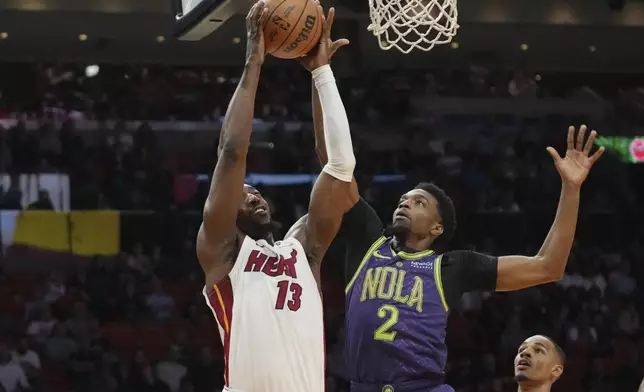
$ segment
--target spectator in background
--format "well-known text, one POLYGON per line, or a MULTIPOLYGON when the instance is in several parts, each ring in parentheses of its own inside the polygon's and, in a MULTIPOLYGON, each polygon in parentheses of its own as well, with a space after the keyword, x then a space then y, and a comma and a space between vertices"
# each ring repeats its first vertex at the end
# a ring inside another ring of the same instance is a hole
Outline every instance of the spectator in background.
POLYGON ((68 336, 66 328, 64 324, 59 324, 55 327, 53 336, 45 342, 44 349, 46 356, 52 361, 60 365, 64 365, 68 363, 73 353, 75 353, 78 349, 77 344, 68 336))
POLYGON ((145 300, 145 303, 152 316, 158 320, 166 320, 170 318, 174 309, 174 302, 173 298, 164 292, 162 283, 159 279, 155 277, 152 282, 152 292, 148 294, 145 300))
POLYGON ((61 274, 55 273, 51 275, 49 279, 48 278, 46 293, 44 297, 44 301, 50 304, 55 303, 58 299, 62 297, 66 294, 67 290, 64 280, 61 274))
POLYGON ((24 337, 19 340, 16 350, 12 354, 12 362, 19 364, 24 368, 39 370, 41 369, 41 363, 39 354, 37 353, 29 347, 26 337, 24 337))
POLYGON ((156 374, 161 381, 166 385, 167 385, 171 392, 179 392, 183 380, 187 373, 187 368, 179 362, 180 356, 179 348, 176 346, 172 346, 168 356, 166 359, 159 362, 156 367, 156 374))
POLYGON ((11 355, 6 344, 0 342, 0 386, 2 386, 4 392, 21 392, 30 389, 30 387, 25 374, 21 366, 12 361, 11 355))
POLYGON ((40 357, 38 353, 30 349, 28 345, 27 339, 23 337, 18 343, 16 350, 12 354, 12 362, 21 366, 26 376, 29 383, 33 386, 37 386, 40 380, 41 366, 40 357))
POLYGON ((84 338, 90 336, 90 330, 92 327, 91 322, 86 306, 83 302, 78 302, 74 304, 74 308, 72 316, 65 322, 65 326, 69 332, 70 336, 78 338, 84 338))
POLYGON ((629 302, 627 306, 620 314, 617 322, 620 330, 629 334, 636 332, 640 328, 640 323, 639 314, 634 303, 635 302, 629 302))
POLYGON ((51 334, 58 321, 53 318, 50 306, 43 306, 40 310, 40 315, 34 320, 30 322, 27 328, 27 335, 34 339, 37 343, 43 343, 51 334))
POLYGON ((518 98, 516 97, 536 98, 537 92, 537 85, 534 80, 526 75, 524 71, 518 70, 514 72, 514 74, 508 85, 508 93, 513 97, 518 98))
POLYGON ((636 281, 630 274, 630 263, 626 260, 621 260, 618 269, 612 272, 609 276, 609 286, 613 292, 614 292, 625 297, 627 297, 632 294, 635 290, 637 286, 636 281))

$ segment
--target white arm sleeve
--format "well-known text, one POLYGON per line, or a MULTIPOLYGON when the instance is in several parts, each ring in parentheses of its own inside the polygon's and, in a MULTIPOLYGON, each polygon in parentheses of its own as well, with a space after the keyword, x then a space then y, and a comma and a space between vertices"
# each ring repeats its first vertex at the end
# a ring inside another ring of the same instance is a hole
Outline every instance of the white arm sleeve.
POLYGON ((328 174, 344 182, 351 182, 356 162, 355 156, 354 156, 349 123, 346 112, 337 87, 333 73, 329 65, 325 65, 312 71, 312 75, 319 95, 322 108, 326 149, 328 157, 328 161, 322 170, 328 174))

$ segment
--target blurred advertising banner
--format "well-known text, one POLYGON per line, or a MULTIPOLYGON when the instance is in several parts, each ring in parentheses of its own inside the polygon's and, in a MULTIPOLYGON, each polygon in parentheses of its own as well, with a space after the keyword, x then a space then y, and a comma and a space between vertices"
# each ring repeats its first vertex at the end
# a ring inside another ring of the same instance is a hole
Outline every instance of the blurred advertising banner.
POLYGON ((2 210, 0 214, 0 232, 4 249, 19 248, 26 251, 30 248, 45 251, 72 254, 80 256, 88 256, 101 255, 106 256, 118 254, 120 249, 120 213, 116 211, 81 211, 67 212, 24 210, 2 210))
POLYGON ((602 146, 609 152, 616 154, 624 163, 644 163, 644 136, 636 137, 627 137, 611 136, 609 137, 600 137, 596 139, 595 144, 600 147, 602 146))
POLYGON ((39 199, 39 191, 46 191, 55 211, 70 212, 70 181, 67 174, 49 173, 17 174, 13 175, 2 173, 0 176, 0 186, 3 190, 0 194, 0 203, 3 209, 27 209, 31 204, 36 203, 39 199))

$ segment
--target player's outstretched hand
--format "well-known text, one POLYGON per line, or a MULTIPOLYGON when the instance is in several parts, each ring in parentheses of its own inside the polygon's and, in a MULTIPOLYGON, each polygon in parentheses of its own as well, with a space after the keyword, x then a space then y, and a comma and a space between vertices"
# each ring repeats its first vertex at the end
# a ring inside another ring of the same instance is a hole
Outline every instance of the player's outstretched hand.
POLYGON ((325 17, 322 7, 318 4, 319 14, 322 15, 322 21, 323 32, 321 36, 320 41, 316 48, 303 57, 299 59, 300 63, 308 70, 311 71, 325 65, 329 64, 331 58, 339 48, 349 44, 349 39, 341 39, 334 41, 331 38, 331 32, 335 16, 335 10, 333 7, 329 9, 328 16, 325 17))
POLYGON ((265 56, 265 47, 263 30, 262 26, 264 26, 269 15, 268 8, 264 0, 258 0, 251 8, 246 18, 247 37, 246 64, 255 63, 260 65, 263 64, 265 56))
POLYGON ((586 178, 592 165, 601 157, 604 152, 604 147, 600 147, 593 155, 589 155, 593 146, 597 134, 596 130, 592 130, 584 145, 584 139, 587 127, 583 124, 580 128, 575 141, 575 135, 576 131, 574 126, 569 126, 567 141, 567 150, 563 159, 553 147, 548 147, 547 150, 553 158, 556 168, 564 182, 579 188, 586 178))

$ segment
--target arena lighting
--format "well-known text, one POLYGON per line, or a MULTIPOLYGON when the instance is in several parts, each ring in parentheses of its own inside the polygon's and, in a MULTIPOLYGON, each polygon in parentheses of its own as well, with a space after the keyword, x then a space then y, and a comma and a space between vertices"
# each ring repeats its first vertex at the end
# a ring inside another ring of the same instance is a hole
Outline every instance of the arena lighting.
POLYGON ((0 35, 0 39, 7 39, 8 37, 8 33, 6 32, 1 32, 0 35))
POLYGON ((461 45, 457 42, 452 42, 451 44, 451 48, 454 49, 458 49, 460 46, 461 45))
POLYGON ((592 53, 596 52, 597 49, 595 45, 590 45, 588 48, 588 50, 592 53))
POLYGON ((81 41, 86 41, 88 38, 87 34, 82 33, 78 35, 78 39, 81 41))
POLYGON ((156 37, 156 41, 159 43, 161 43, 165 41, 165 37, 162 35, 160 35, 156 37))
POLYGON ((100 69, 101 68, 97 65, 90 65, 85 68, 85 73, 86 77, 91 78, 95 76, 99 73, 100 69))
POLYGON ((241 38, 239 37, 234 37, 232 41, 235 44, 240 44, 241 40, 241 38))
POLYGON ((526 43, 520 45, 520 50, 525 51, 527 51, 529 48, 528 44, 524 44, 526 43))

